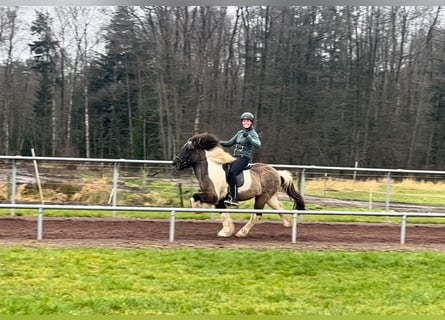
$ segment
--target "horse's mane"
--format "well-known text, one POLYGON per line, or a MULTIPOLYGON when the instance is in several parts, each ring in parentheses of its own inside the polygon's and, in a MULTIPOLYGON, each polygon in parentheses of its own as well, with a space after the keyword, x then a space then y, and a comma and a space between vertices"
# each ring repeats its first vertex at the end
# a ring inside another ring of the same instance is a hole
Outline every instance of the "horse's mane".
POLYGON ((223 150, 221 146, 218 147, 208 151, 208 155, 216 162, 222 164, 228 163, 232 163, 235 159, 233 156, 223 150))
POLYGON ((205 132, 205 133, 196 134, 190 139, 194 146, 208 151, 208 155, 216 162, 221 164, 230 163, 235 160, 233 156, 223 150, 219 140, 214 134, 210 134, 205 132))

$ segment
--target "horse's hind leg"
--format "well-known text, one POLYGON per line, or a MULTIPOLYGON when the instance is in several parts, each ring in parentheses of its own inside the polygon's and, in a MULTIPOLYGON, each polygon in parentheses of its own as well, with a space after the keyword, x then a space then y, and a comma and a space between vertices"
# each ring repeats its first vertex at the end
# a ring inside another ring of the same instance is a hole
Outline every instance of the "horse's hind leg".
MULTIPOLYGON (((277 195, 274 195, 273 197, 269 199, 267 203, 272 209, 280 211, 281 210, 283 210, 283 208, 280 203, 277 195)), ((292 225, 292 224, 287 214, 279 214, 280 218, 281 216, 282 223, 284 227, 291 227, 292 225)))

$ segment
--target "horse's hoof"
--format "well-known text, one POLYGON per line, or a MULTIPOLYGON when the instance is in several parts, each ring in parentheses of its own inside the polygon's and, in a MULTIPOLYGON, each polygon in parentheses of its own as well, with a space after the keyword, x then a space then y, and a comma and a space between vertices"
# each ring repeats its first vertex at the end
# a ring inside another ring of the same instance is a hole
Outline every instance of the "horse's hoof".
POLYGON ((222 230, 218 232, 217 236, 220 237, 226 237, 224 238, 231 237, 233 235, 233 231, 232 233, 223 231, 224 230, 222 230))
POLYGON ((241 230, 237 232, 235 236, 235 237, 240 238, 244 238, 248 235, 246 233, 241 230))
POLYGON ((202 208, 202 204, 201 201, 194 201, 194 198, 192 198, 190 199, 191 207, 194 208, 202 208))
POLYGON ((288 222, 284 222, 283 225, 284 227, 288 228, 292 227, 292 223, 288 222))

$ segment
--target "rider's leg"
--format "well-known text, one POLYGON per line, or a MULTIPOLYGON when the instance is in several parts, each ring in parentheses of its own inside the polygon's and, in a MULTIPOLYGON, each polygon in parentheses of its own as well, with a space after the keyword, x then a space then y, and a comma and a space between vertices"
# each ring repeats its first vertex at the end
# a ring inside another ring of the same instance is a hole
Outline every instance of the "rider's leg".
POLYGON ((225 204, 230 205, 238 206, 239 204, 239 202, 237 200, 237 188, 236 184, 230 184, 229 187, 229 193, 226 200, 224 202, 225 204))
POLYGON ((238 200, 237 202, 238 195, 236 183, 236 176, 248 165, 249 161, 249 159, 244 157, 239 157, 231 164, 231 168, 228 175, 229 191, 228 199, 224 202, 227 204, 232 205, 239 205, 238 200))

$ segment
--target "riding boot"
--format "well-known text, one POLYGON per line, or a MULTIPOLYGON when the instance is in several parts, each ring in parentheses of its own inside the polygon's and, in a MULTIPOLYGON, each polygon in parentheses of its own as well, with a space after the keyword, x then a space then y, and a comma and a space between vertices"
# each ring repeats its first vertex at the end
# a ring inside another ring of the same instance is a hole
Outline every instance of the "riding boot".
POLYGON ((239 204, 239 202, 237 200, 237 196, 238 196, 237 192, 237 188, 236 184, 232 186, 230 186, 230 190, 227 198, 224 202, 224 203, 229 205, 238 206, 239 204))

